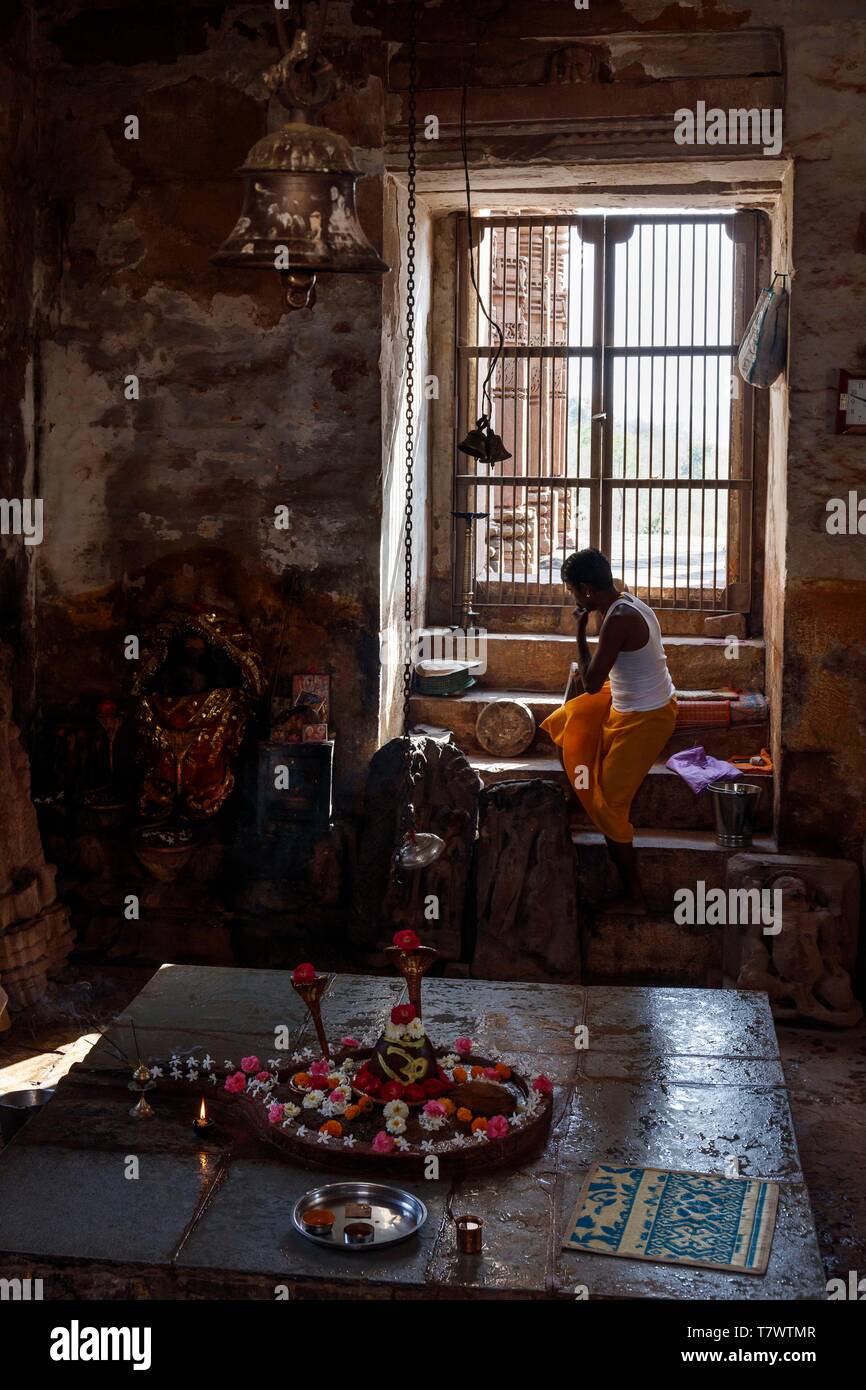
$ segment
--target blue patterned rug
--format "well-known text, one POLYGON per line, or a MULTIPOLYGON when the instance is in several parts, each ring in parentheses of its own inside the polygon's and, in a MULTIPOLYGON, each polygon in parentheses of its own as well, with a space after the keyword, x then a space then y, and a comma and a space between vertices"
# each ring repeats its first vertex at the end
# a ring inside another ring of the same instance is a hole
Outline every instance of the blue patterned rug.
POLYGON ((563 1244, 563 1248, 668 1263, 685 1264, 757 1274, 765 1273, 773 1237, 778 1197, 778 1183, 763 1180, 600 1164, 593 1167, 586 1178, 563 1244))

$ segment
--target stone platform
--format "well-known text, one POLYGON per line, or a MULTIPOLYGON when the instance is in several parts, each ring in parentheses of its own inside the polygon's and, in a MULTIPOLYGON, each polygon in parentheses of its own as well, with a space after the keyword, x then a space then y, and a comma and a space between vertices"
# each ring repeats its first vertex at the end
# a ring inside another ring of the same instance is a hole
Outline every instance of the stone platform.
MULTIPOLYGON (((110 1047, 100 1041, 73 1082, 60 1084, 56 1098, 0 1153, 0 1249, 5 1276, 42 1276, 46 1297, 271 1297, 284 1286, 292 1297, 465 1298, 571 1298, 582 1284, 591 1298, 821 1299, 823 1276, 767 998, 733 991, 607 988, 435 980, 425 983, 425 1021, 435 1039, 470 1033, 480 1051, 500 1049, 526 1070, 544 1070, 557 1085, 554 1125, 543 1153, 519 1169, 465 1180, 408 1182, 429 1206, 430 1219, 418 1239, 385 1252, 345 1254, 312 1246, 290 1232, 291 1205, 305 1189, 328 1179, 282 1161, 263 1145, 198 1144, 188 1117, 162 1101, 149 1122, 130 1119, 115 1090, 95 1085, 85 1101, 82 1074, 119 1067, 110 1047), (559 1246, 583 1176, 595 1160, 720 1172, 729 1153, 740 1155, 742 1173, 780 1182, 779 1216, 768 1272, 761 1278, 566 1252, 559 1246), (457 1254, 451 1213, 472 1209, 485 1219, 485 1253, 480 1259, 457 1254), (582 1022, 589 1030, 589 1049, 575 1051, 573 1029, 582 1022), (130 1155, 138 1158, 138 1178, 128 1178, 130 1155)), ((311 1041, 311 1031, 286 974, 253 970, 164 966, 120 1018, 108 1038, 133 1054, 131 1020, 145 1058, 202 1044, 220 1061, 249 1052, 273 1056, 275 1026, 287 1025, 293 1050, 311 1041)), ((332 979, 323 1006, 331 1036, 379 1025, 402 993, 401 981, 344 975, 332 979)))

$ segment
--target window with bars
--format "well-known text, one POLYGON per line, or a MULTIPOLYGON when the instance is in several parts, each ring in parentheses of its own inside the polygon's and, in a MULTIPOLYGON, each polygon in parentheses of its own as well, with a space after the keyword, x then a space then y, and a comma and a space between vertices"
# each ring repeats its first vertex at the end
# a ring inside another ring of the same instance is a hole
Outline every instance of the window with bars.
POLYGON ((573 549, 595 544, 610 557, 615 577, 657 609, 748 612, 751 598, 753 482, 752 393, 736 374, 733 355, 755 301, 757 213, 481 218, 460 222, 457 321, 457 437, 461 439, 482 412, 482 386, 499 340, 477 303, 470 279, 470 245, 478 288, 505 341, 489 385, 492 425, 513 457, 490 466, 456 452, 454 509, 483 514, 469 543, 462 527, 455 533, 455 604, 465 584, 467 560, 479 610, 563 605, 569 599, 558 578, 562 558, 573 549))

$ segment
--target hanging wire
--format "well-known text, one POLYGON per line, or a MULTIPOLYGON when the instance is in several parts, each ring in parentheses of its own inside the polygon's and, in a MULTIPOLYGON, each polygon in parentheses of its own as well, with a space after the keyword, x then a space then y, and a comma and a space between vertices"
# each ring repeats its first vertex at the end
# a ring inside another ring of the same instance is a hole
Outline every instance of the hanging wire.
POLYGON ((492 422, 492 400, 490 392, 490 384, 504 347, 504 334, 498 322, 492 317, 483 301, 476 278, 468 149, 467 113, 468 73, 465 68, 462 88, 459 129, 461 153, 464 175, 467 211, 467 223, 470 279, 478 305, 497 338, 496 350, 490 361, 482 387, 481 400, 482 414, 492 422))

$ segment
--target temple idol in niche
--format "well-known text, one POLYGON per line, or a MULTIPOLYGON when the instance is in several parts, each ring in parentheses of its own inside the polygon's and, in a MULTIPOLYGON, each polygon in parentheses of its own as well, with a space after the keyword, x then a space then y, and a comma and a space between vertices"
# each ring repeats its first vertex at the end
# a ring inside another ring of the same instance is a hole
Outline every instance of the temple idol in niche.
POLYGON ((154 820, 166 819, 176 812, 200 821, 214 816, 226 802, 234 786, 233 766, 251 712, 262 694, 265 681, 261 659, 249 632, 237 621, 212 609, 174 608, 165 613, 143 643, 142 664, 133 687, 145 771, 138 803, 141 816, 154 820))

